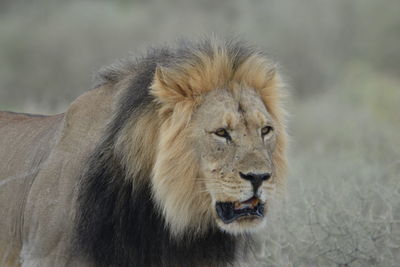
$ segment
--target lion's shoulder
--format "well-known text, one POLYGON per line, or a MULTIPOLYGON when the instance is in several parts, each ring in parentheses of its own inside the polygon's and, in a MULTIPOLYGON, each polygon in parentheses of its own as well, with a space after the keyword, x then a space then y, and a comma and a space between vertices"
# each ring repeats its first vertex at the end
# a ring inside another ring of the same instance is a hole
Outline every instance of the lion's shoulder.
POLYGON ((58 145, 63 146, 65 150, 74 149, 79 149, 84 147, 91 143, 95 143, 100 137, 106 125, 111 119, 114 107, 113 101, 116 91, 106 85, 102 85, 85 93, 77 98, 68 108, 65 113, 64 116, 62 128, 60 134, 60 141, 58 145))

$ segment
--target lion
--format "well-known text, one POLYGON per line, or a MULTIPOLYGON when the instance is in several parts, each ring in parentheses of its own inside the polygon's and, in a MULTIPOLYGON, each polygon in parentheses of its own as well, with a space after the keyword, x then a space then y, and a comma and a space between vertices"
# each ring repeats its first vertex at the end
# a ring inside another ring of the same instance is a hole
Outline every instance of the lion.
POLYGON ((275 65, 259 50, 241 41, 207 38, 199 41, 181 43, 174 47, 153 48, 140 58, 123 60, 100 71, 97 85, 74 101, 65 113, 48 116, 0 112, 0 266, 231 266, 250 256, 255 234, 264 229, 272 197, 285 185, 286 149, 285 111, 282 104, 282 81, 275 65))

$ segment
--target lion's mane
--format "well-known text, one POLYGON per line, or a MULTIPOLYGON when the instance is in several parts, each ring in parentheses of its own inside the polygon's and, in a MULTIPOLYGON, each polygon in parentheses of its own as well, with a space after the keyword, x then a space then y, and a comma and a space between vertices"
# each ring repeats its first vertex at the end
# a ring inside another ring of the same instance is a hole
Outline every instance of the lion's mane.
POLYGON ((91 259, 99 266, 224 266, 234 262, 240 251, 244 252, 250 243, 250 236, 236 237, 209 226, 211 220, 204 203, 209 203, 206 195, 197 193, 195 182, 185 178, 194 176, 197 170, 196 161, 184 137, 185 127, 193 111, 201 101, 201 94, 233 81, 244 83, 258 90, 270 113, 278 123, 277 130, 281 132, 274 159, 278 175, 283 174, 285 168, 283 112, 280 108, 279 79, 261 52, 238 41, 218 42, 209 39, 196 43, 184 43, 174 49, 166 48, 153 49, 140 59, 123 61, 103 70, 100 74, 100 85, 107 84, 120 89, 113 116, 101 140, 90 157, 80 180, 76 224, 76 250, 91 259))

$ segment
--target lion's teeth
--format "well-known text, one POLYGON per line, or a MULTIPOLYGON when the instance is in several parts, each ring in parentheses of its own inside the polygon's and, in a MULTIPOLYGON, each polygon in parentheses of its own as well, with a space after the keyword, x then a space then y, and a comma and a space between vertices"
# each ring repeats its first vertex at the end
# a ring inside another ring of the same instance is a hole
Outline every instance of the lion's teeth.
POLYGON ((253 204, 247 203, 240 203, 235 205, 235 209, 238 210, 248 208, 250 207, 251 209, 252 205, 253 204))
POLYGON ((260 200, 257 198, 253 198, 243 202, 234 202, 234 209, 236 210, 240 210, 249 208, 253 208, 257 206, 259 204, 260 200))
POLYGON ((235 209, 241 209, 242 208, 242 204, 239 202, 235 202, 235 209))
POLYGON ((253 203, 250 203, 254 206, 257 206, 259 202, 259 199, 257 198, 253 198, 251 202, 253 203))

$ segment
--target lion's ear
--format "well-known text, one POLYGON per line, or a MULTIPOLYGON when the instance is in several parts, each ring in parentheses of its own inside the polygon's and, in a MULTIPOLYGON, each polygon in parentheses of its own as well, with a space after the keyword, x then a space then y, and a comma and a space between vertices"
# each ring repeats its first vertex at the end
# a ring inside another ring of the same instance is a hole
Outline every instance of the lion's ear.
POLYGON ((155 70, 154 79, 153 83, 157 82, 157 83, 163 87, 168 87, 169 82, 167 70, 160 66, 157 66, 155 70))
POLYGON ((151 86, 151 91, 152 95, 156 97, 160 102, 165 103, 173 104, 182 101, 186 99, 192 95, 189 84, 186 82, 187 78, 184 73, 178 73, 165 67, 157 66, 155 72, 153 82, 151 86))
POLYGON ((266 80, 269 82, 273 81, 275 79, 279 79, 279 77, 277 71, 276 66, 275 66, 271 67, 271 68, 267 70, 266 76, 266 80))

